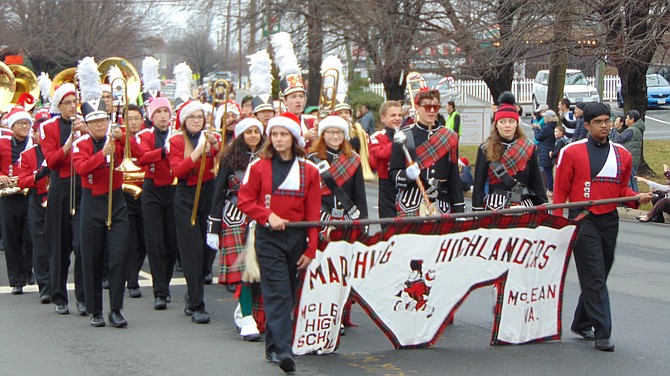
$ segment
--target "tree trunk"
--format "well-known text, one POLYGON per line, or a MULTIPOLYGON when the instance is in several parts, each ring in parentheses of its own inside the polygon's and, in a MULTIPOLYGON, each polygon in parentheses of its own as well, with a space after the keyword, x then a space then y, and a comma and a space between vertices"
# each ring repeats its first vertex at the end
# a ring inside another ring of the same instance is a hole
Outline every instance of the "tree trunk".
POLYGON ((307 33, 308 55, 308 71, 307 106, 317 106, 319 103, 321 80, 321 75, 320 71, 322 62, 323 46, 323 24, 318 13, 319 6, 317 0, 309 0, 309 15, 306 19, 308 29, 307 33))
POLYGON ((513 63, 507 63, 501 67, 498 71, 489 70, 481 77, 487 85, 492 96, 494 104, 498 106, 498 99, 502 92, 511 90, 511 86, 514 74, 514 68, 513 63))
POLYGON ((569 9, 572 9, 571 4, 564 7, 557 8, 559 12, 557 19, 554 25, 554 38, 551 45, 555 46, 550 55, 550 70, 548 78, 547 105, 552 109, 558 113, 558 102, 563 98, 564 94, 565 77, 568 59, 568 47, 572 26, 569 9))
POLYGON ((400 83, 401 79, 400 72, 392 73, 385 74, 382 80, 386 92, 387 100, 403 100, 404 98, 406 83, 404 79, 402 79, 402 83, 400 83))

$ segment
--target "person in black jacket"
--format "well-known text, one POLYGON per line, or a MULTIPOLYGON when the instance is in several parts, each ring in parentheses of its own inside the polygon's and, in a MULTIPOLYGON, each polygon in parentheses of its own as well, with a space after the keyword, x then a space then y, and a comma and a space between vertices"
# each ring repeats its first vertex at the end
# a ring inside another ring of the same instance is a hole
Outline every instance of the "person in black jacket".
POLYGON ((548 110, 544 116, 544 124, 542 127, 534 126, 533 130, 535 134, 535 138, 538 144, 538 151, 539 163, 544 183, 549 195, 553 195, 553 161, 550 156, 550 152, 553 151, 555 144, 554 129, 558 122, 558 118, 556 114, 553 110, 548 110))

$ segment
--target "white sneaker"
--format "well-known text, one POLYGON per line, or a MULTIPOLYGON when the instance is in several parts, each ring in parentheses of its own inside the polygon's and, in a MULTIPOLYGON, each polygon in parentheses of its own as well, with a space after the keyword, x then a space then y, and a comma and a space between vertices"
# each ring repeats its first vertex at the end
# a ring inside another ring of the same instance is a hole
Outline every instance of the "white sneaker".
POLYGON ((238 302, 238 304, 234 312, 234 321, 238 331, 240 331, 243 325, 243 317, 240 304, 238 302))
POLYGON ((249 341, 255 341, 261 338, 261 336, 256 323, 252 315, 248 315, 242 319, 242 324, 240 334, 244 340, 249 341))

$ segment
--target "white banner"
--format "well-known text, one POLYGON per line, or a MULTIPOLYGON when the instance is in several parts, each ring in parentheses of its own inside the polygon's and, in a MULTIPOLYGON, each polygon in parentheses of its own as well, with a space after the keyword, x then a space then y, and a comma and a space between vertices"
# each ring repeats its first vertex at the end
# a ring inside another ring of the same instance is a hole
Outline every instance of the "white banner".
POLYGON ((498 296, 491 344, 505 343, 516 344, 560 338, 560 313, 563 284, 571 243, 577 227, 576 223, 546 214, 525 215, 533 220, 505 221, 504 226, 518 226, 514 228, 485 228, 500 225, 499 221, 488 218, 476 221, 407 227, 401 230, 416 232, 391 235, 385 240, 379 238, 362 242, 331 241, 312 263, 305 275, 297 317, 293 350, 294 354, 329 353, 337 348, 343 306, 352 289, 358 301, 393 343, 397 347, 424 347, 434 344, 451 317, 472 290, 490 284, 497 286, 498 296), (546 222, 550 225, 535 225, 546 222))

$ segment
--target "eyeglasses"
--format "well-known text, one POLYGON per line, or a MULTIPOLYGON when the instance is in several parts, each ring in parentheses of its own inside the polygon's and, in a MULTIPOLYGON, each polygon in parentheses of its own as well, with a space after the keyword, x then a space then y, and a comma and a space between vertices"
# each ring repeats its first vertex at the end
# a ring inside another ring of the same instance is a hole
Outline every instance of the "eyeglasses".
POLYGON ((31 125, 30 122, 26 121, 18 121, 14 123, 14 126, 27 127, 29 127, 31 125))
POLYGON ((200 115, 192 115, 185 118, 188 119, 189 119, 201 121, 204 120, 204 116, 200 115))
POLYGON ((325 130, 324 133, 325 134, 329 136, 335 136, 342 137, 344 136, 344 132, 341 130, 325 130))
POLYGON ((61 102, 60 104, 66 106, 71 106, 76 104, 76 101, 63 101, 65 102, 61 102))
POLYGON ((608 127, 611 123, 611 119, 594 119, 590 121, 589 124, 596 127, 603 126, 607 125, 608 127))
POLYGON ((428 112, 437 112, 442 106, 438 104, 424 104, 426 105, 421 105, 422 108, 428 112))

